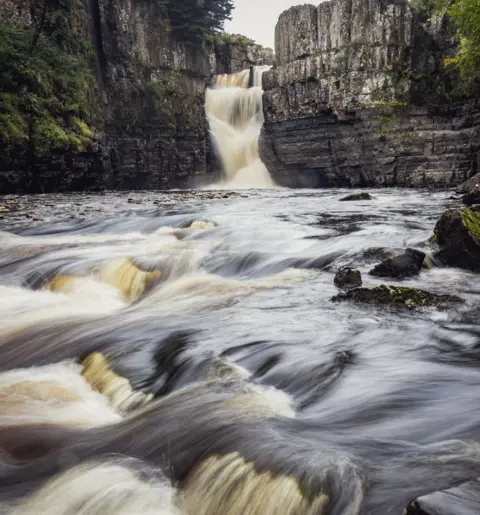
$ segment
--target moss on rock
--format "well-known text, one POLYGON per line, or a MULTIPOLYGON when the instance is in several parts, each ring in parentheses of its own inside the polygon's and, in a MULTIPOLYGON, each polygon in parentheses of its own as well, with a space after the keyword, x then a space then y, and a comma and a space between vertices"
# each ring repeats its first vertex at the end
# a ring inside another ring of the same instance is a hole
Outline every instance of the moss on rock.
POLYGON ((462 209, 461 215, 464 223, 471 235, 473 235, 480 243, 480 214, 477 212, 475 212, 468 208, 462 209))
POLYGON ((458 267, 474 271, 480 272, 480 213, 474 209, 466 208, 460 209, 451 209, 446 211, 438 221, 435 228, 435 233, 440 250, 435 254, 435 258, 444 265, 458 267))
POLYGON ((431 293, 427 291, 412 287, 406 287, 381 285, 369 288, 363 287, 354 289, 331 298, 333 302, 337 302, 349 300, 359 303, 405 309, 411 310, 426 307, 436 307, 441 309, 445 309, 453 304, 463 302, 462 298, 452 295, 440 295, 431 293))

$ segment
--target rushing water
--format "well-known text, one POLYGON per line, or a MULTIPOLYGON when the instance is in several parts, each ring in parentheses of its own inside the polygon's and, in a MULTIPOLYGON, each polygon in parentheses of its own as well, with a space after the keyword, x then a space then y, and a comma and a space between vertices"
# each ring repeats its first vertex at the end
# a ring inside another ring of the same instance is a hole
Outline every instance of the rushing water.
POLYGON ((372 202, 339 202, 342 191, 265 190, 237 192, 138 193, 124 194, 6 197, 0 201, 13 209, 4 215, 0 244, 0 413, 0 512, 12 514, 263 514, 399 514, 412 497, 480 475, 480 421, 477 319, 480 288, 479 276, 453 269, 433 269, 401 283, 444 293, 455 293, 467 300, 461 310, 401 312, 332 302, 334 271, 345 263, 360 267, 367 285, 380 282, 366 273, 381 257, 383 249, 400 251, 409 245, 423 250, 441 210, 453 203, 445 193, 386 190, 376 191, 372 202), (81 360, 95 350, 110 358, 114 372, 129 379, 134 389, 118 376, 98 377, 95 366, 82 376, 81 360))
POLYGON ((260 66, 234 74, 216 76, 214 86, 206 90, 206 98, 205 109, 209 124, 212 141, 222 166, 225 179, 214 187, 219 188, 272 188, 274 184, 267 169, 259 156, 258 142, 262 126, 264 121, 262 103, 262 75, 270 66, 260 66))

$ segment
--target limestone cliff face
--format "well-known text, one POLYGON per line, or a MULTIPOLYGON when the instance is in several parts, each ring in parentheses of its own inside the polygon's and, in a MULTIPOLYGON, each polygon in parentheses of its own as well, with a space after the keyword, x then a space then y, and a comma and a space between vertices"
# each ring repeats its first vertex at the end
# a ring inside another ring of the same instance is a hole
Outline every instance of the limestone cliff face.
POLYGON ((238 72, 247 69, 251 66, 270 65, 274 65, 274 54, 272 49, 267 48, 254 44, 215 44, 210 54, 211 60, 211 67, 212 75, 228 74, 238 72))
POLYGON ((264 75, 264 102, 265 122, 260 144, 262 158, 276 180, 286 186, 442 186, 456 184, 475 171, 479 163, 479 132, 480 118, 477 101, 453 102, 449 99, 456 79, 445 72, 441 59, 455 54, 455 41, 450 40, 454 30, 446 19, 421 23, 415 16, 405 0, 330 0, 317 6, 307 5, 293 7, 281 15, 276 28, 276 68, 264 75))

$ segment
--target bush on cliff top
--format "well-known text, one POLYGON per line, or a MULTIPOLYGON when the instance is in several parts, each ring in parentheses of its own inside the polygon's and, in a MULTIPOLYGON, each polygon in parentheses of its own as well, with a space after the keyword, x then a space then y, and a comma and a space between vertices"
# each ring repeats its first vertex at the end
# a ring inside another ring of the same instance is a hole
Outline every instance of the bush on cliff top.
POLYGON ((255 41, 248 37, 240 34, 220 33, 218 34, 213 34, 208 36, 207 40, 214 44, 220 44, 226 45, 230 44, 251 45, 256 45, 255 41))

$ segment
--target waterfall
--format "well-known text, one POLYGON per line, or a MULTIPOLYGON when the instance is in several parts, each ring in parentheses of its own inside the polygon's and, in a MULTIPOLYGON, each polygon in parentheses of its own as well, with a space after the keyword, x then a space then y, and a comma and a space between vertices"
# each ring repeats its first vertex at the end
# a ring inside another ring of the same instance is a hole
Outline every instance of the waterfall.
POLYGON ((207 89, 205 107, 213 144, 222 163, 225 179, 218 187, 245 188, 270 188, 275 186, 266 167, 259 157, 258 142, 264 119, 262 105, 262 75, 270 66, 261 66, 233 74, 218 75, 215 79, 215 86, 207 89))

